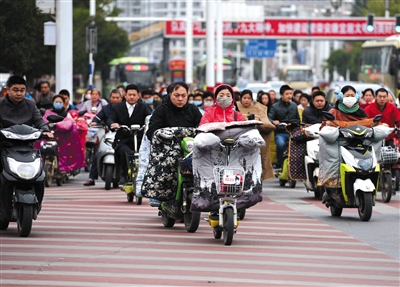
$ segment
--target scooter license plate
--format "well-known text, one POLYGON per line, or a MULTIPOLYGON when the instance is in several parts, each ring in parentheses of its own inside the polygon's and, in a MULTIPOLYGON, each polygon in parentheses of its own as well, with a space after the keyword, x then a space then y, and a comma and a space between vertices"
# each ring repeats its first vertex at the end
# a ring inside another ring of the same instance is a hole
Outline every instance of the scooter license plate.
POLYGON ((225 184, 232 185, 230 184, 235 184, 235 176, 229 175, 230 174, 225 174, 223 179, 223 183, 225 184))

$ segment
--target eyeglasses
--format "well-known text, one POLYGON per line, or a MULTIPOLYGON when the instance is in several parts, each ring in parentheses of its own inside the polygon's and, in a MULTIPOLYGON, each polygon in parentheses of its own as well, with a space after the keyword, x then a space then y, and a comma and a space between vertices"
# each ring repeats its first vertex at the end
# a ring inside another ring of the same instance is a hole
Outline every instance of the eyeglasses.
POLYGON ((11 89, 12 92, 17 93, 25 93, 26 91, 26 89, 11 89))

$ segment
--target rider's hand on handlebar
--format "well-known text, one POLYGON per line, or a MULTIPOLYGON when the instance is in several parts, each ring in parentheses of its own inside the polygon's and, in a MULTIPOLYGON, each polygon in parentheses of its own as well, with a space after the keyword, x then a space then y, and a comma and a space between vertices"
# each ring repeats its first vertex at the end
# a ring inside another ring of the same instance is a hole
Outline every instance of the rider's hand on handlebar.
POLYGON ((90 124, 90 126, 95 127, 93 126, 97 126, 97 123, 92 121, 90 124))
POLYGON ((118 123, 114 123, 112 124, 111 125, 111 129, 118 129, 119 128, 119 124, 118 123))
POLYGON ((273 123, 275 125, 279 125, 280 124, 279 120, 274 120, 273 123))
POLYGON ((55 138, 54 137, 53 133, 49 132, 43 132, 43 135, 51 139, 55 138))

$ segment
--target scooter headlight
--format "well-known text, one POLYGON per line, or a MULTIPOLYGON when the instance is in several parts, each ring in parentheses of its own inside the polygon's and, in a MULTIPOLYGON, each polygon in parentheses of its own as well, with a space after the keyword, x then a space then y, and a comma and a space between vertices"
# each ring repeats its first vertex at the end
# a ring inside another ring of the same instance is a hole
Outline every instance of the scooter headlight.
POLYGON ((347 131, 341 131, 341 132, 343 136, 343 137, 348 138, 353 138, 354 137, 352 133, 347 131))
POLYGON ((372 159, 359 159, 357 163, 360 169, 361 168, 363 170, 367 170, 371 169, 372 165, 372 159))
POLYGON ((367 138, 371 138, 373 135, 373 129, 370 128, 366 131, 365 136, 367 138))
POLYGON ((39 158, 36 159, 32 162, 26 163, 18 162, 12 158, 8 157, 7 156, 7 161, 11 171, 19 177, 23 179, 28 180, 34 178, 40 171, 41 163, 41 159, 39 158))

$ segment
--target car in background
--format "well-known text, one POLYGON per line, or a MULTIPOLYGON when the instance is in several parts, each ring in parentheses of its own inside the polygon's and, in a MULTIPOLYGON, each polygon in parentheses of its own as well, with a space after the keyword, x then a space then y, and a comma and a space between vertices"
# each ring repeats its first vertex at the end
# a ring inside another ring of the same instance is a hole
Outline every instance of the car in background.
POLYGON ((395 102, 398 107, 399 103, 398 99, 394 96, 393 90, 392 92, 387 86, 380 84, 367 83, 355 82, 332 82, 327 90, 326 95, 326 100, 333 106, 334 106, 337 99, 337 98, 336 94, 340 92, 341 88, 347 85, 350 85, 354 87, 357 91, 359 91, 363 92, 365 89, 370 88, 374 90, 374 93, 377 89, 381 88, 385 88, 388 92, 390 97, 391 96, 392 97, 394 104, 395 102))
MULTIPOLYGON (((250 83, 246 85, 244 89, 251 90, 253 95, 253 100, 256 101, 257 99, 257 93, 261 90, 265 92, 267 92, 272 89, 273 89, 271 85, 268 83, 250 83)), ((278 91, 277 98, 278 98, 279 93, 278 91)))
POLYGON ((273 87, 272 88, 275 92, 277 96, 278 99, 278 95, 280 98, 280 89, 282 86, 287 84, 287 83, 283 81, 278 81, 279 80, 275 81, 268 81, 267 84, 269 84, 273 87))

